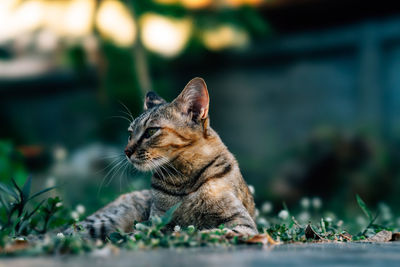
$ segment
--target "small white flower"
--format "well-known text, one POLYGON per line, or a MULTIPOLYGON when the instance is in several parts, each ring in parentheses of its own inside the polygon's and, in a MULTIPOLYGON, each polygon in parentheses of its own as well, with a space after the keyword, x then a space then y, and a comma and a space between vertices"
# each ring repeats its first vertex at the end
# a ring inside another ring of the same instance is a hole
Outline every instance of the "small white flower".
POLYGON ((263 217, 261 217, 257 219, 257 223, 262 226, 268 226, 269 224, 267 220, 263 217))
POLYGON ((60 207, 64 205, 63 204, 62 202, 58 202, 57 204, 56 202, 56 207, 60 207))
POLYGON ((75 220, 79 220, 79 213, 76 211, 72 211, 71 213, 71 217, 75 220))
POLYGON ((178 225, 177 224, 174 228, 174 232, 180 232, 181 231, 181 227, 178 225))
POLYGON ((254 216, 257 218, 260 214, 259 210, 256 208, 254 213, 256 214, 254 216))
POLYGON ((67 155, 67 150, 65 148, 61 147, 56 147, 53 152, 53 155, 56 160, 60 161, 65 160, 65 159, 67 155))
POLYGON ((329 223, 333 221, 331 217, 327 217, 324 219, 326 222, 330 222, 329 223))
POLYGON ((48 236, 50 235, 45 235, 44 239, 42 240, 42 244, 45 245, 46 245, 50 244, 51 240, 52 239, 48 236))
POLYGON ((50 176, 50 177, 47 178, 45 183, 45 187, 54 187, 56 183, 56 182, 55 178, 50 176))
POLYGON ((158 225, 162 223, 162 219, 158 216, 153 216, 152 215, 151 220, 154 225, 158 225))
POLYGON ((103 245, 104 244, 102 240, 98 239, 97 239, 95 243, 96 246, 99 247, 103 245))
POLYGON ((306 211, 301 212, 298 216, 298 219, 302 222, 304 223, 310 220, 310 214, 306 211))
POLYGON ((191 234, 192 233, 194 233, 195 229, 196 228, 192 225, 189 225, 187 228, 187 232, 191 234))
POLYGON ((322 202, 320 198, 318 197, 314 197, 312 200, 312 204, 315 210, 316 209, 320 209, 322 205, 322 202))
POLYGON ((381 218, 385 221, 391 221, 392 219, 392 214, 390 208, 387 204, 381 202, 380 204, 379 202, 378 209, 380 210, 381 218))
POLYGON ((136 229, 140 231, 143 231, 147 229, 148 227, 145 225, 141 223, 137 223, 135 226, 135 230, 136 229))
POLYGON ((248 187, 251 194, 254 195, 255 193, 255 189, 253 185, 249 185, 248 187))
POLYGON ((85 207, 83 205, 79 204, 78 206, 77 204, 76 210, 78 213, 79 214, 84 214, 85 212, 85 207))
POLYGON ((64 234, 60 232, 58 233, 57 234, 57 238, 61 239, 65 238, 64 234))
POLYGON ((305 197, 300 200, 300 204, 303 209, 308 209, 310 205, 310 200, 307 198, 305 197))
POLYGON ((264 202, 261 208, 262 212, 266 214, 270 213, 272 211, 273 207, 272 203, 267 201, 268 202, 264 202))
POLYGON ((279 218, 283 220, 286 220, 289 216, 289 215, 288 211, 284 210, 281 210, 278 215, 279 218))

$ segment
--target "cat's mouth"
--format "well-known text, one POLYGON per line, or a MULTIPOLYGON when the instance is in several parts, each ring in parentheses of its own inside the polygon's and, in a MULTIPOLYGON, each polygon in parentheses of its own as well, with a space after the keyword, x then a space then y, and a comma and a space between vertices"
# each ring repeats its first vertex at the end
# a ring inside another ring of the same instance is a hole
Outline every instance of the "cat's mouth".
POLYGON ((161 158, 158 158, 143 160, 136 159, 132 157, 127 159, 130 161, 135 168, 141 171, 152 171, 163 165, 161 158))

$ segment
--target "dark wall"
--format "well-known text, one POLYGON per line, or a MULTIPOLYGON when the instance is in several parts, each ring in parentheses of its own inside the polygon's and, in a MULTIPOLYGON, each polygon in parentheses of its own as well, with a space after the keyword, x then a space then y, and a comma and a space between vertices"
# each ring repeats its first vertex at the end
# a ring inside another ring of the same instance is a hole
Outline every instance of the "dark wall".
POLYGON ((211 106, 210 110, 212 126, 218 131, 228 146, 237 156, 248 180, 255 183, 269 179, 279 169, 280 159, 289 149, 309 139, 315 130, 325 127, 346 133, 353 133, 359 131, 369 132, 387 138, 398 138, 400 126, 400 41, 400 18, 390 18, 383 20, 369 20, 339 27, 292 34, 258 43, 251 48, 247 54, 233 53, 218 59, 211 69, 203 72, 208 82, 211 98, 211 106))

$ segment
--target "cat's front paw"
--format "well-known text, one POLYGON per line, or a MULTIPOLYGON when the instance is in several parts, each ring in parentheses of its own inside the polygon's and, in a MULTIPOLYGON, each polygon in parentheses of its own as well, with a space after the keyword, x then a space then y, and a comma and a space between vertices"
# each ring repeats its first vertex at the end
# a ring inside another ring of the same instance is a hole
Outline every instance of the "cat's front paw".
POLYGON ((200 233, 202 234, 206 234, 210 235, 215 234, 221 235, 221 232, 223 236, 227 238, 231 238, 240 235, 231 229, 227 228, 220 229, 216 228, 215 229, 211 229, 201 230, 200 233))

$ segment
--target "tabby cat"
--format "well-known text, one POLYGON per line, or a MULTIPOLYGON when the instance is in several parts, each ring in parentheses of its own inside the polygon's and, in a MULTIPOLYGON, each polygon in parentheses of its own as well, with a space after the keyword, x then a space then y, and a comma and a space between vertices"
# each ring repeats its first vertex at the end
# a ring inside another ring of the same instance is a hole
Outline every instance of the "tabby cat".
POLYGON ((151 190, 135 191, 121 196, 113 202, 95 213, 80 223, 86 233, 94 238, 105 238, 109 233, 118 229, 128 232, 132 231, 134 221, 146 221, 152 216, 163 216, 165 212, 177 203, 181 203, 174 213, 170 228, 176 225, 183 227, 192 225, 201 230, 213 229, 223 224, 228 228, 231 234, 246 235, 253 235, 258 233, 254 220, 254 201, 249 189, 240 172, 237 161, 222 142, 219 136, 209 125, 209 97, 206 84, 202 78, 194 78, 186 86, 179 96, 169 104, 153 92, 149 92, 146 96, 143 113, 131 123, 128 129, 129 133, 129 139, 125 150, 126 158, 140 171, 152 171, 151 190))

